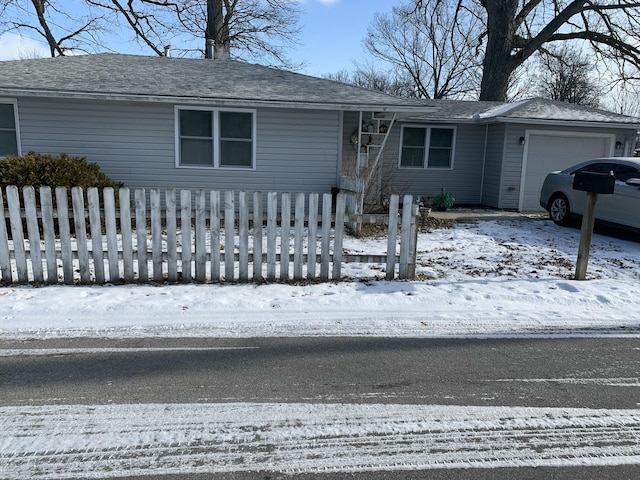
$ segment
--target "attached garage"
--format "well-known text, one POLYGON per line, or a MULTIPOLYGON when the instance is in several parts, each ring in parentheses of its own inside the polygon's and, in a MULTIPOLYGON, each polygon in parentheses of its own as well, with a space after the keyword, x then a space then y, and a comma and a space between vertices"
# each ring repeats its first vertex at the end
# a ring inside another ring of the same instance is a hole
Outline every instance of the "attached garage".
POLYGON ((486 125, 486 142, 483 158, 482 203, 492 207, 525 211, 543 211, 539 205, 539 192, 545 177, 550 172, 564 169, 585 160, 613 156, 629 156, 633 155, 640 119, 592 108, 539 98, 492 107, 475 116, 479 123, 486 125))
POLYGON ((550 172, 564 169, 582 161, 596 158, 614 155, 615 135, 590 133, 578 134, 569 132, 527 131, 525 138, 525 148, 523 160, 519 206, 519 211, 536 211, 541 210, 539 203, 539 195, 542 184, 546 175, 550 172))

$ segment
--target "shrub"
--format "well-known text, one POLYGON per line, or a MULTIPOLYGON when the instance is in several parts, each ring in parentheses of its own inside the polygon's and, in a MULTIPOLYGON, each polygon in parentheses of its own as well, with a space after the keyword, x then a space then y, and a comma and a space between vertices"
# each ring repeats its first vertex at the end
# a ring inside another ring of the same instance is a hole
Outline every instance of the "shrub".
POLYGON ((436 195, 433 199, 433 206, 438 210, 444 211, 445 210, 452 207, 456 199, 448 192, 442 187, 440 193, 436 195))
POLYGON ((84 188, 93 187, 101 188, 110 187, 116 189, 123 185, 109 179, 100 169, 97 164, 87 162, 85 157, 71 157, 65 154, 59 156, 30 152, 23 156, 9 156, 0 161, 0 187, 5 188, 10 185, 14 185, 20 188, 27 186, 32 186, 37 189, 41 186, 60 187, 70 188, 76 186, 84 188))

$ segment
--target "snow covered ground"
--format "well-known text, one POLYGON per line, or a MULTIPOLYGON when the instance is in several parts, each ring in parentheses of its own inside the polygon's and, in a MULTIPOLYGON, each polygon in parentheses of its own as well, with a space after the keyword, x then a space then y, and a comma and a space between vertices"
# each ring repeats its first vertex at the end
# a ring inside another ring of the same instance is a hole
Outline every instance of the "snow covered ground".
MULTIPOLYGON (((323 284, 103 286, 7 287, 0 289, 0 339, 83 337, 200 337, 306 336, 311 335, 432 337, 574 336, 608 335, 640 337, 640 243, 595 234, 587 282, 572 281, 580 232, 534 218, 521 217, 464 224, 419 235, 417 280, 385 282, 383 266, 346 265, 344 282, 323 284)), ((268 403, 58 405, 0 407, 0 462, 2 478, 102 478, 140 474, 149 475, 207 473, 266 470, 287 473, 351 472, 467 468, 640 465, 640 410, 380 404, 268 403)), ((386 240, 348 238, 344 247, 352 252, 383 253, 386 240)), ((59 355, 60 349, 11 349, 2 351, 2 356, 59 355)), ((638 378, 618 379, 631 387, 638 385, 638 378)), ((122 349, 106 349, 102 353, 116 356, 122 349)), ((65 354, 83 354, 70 348, 65 354)))
MULTIPOLYGON (((640 242, 595 234, 592 247, 587 281, 573 281, 580 231, 556 226, 548 220, 525 216, 458 224, 454 228, 437 230, 419 235, 417 277, 414 281, 384 281, 384 265, 346 265, 343 272, 347 279, 340 283, 289 284, 59 286, 41 287, 7 287, 0 289, 0 337, 9 339, 84 336, 88 337, 199 336, 228 337, 332 335, 341 336, 394 336, 417 337, 466 336, 491 337, 533 335, 571 336, 578 335, 640 335, 640 242)), ((345 249, 354 253, 384 253, 386 245, 385 238, 346 238, 345 249)))

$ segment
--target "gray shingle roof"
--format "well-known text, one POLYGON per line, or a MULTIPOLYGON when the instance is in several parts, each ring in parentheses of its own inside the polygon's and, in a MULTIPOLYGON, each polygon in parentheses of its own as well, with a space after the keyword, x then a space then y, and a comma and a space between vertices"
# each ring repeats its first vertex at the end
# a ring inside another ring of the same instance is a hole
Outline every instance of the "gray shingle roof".
POLYGON ((351 110, 367 109, 410 112, 415 111, 429 112, 433 110, 420 101, 400 98, 338 82, 232 60, 213 60, 186 58, 149 57, 117 54, 85 55, 0 62, 0 95, 27 95, 96 98, 130 98, 154 100, 221 101, 237 105, 264 104, 351 110))

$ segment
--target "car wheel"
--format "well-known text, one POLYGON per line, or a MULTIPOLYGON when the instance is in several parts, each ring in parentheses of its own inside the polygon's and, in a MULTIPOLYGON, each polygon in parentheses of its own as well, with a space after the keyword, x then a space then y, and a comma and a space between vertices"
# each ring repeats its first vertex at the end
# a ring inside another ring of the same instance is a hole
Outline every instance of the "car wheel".
POLYGON ((569 203, 567 197, 563 194, 555 194, 551 199, 549 206, 549 214, 552 221, 558 225, 565 226, 569 224, 571 219, 571 213, 569 203))

